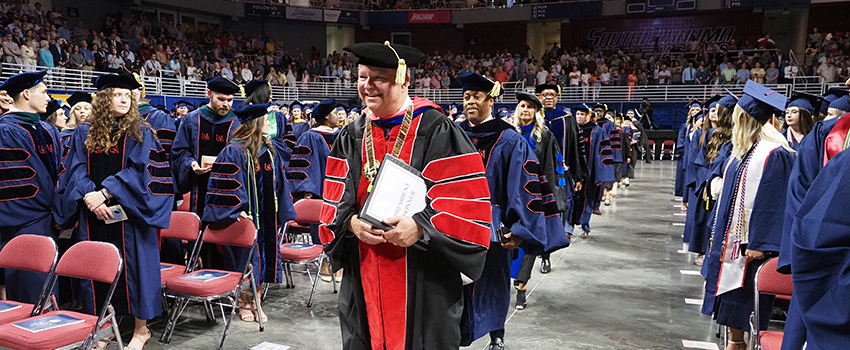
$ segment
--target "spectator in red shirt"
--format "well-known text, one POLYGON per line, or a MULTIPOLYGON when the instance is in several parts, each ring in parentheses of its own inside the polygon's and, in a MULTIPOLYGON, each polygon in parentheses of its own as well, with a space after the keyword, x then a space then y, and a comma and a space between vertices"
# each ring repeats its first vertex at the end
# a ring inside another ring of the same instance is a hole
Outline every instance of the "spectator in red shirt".
POLYGON ((497 66, 497 71, 494 77, 496 81, 498 81, 500 84, 504 84, 510 78, 509 74, 505 72, 503 68, 501 66, 497 66))

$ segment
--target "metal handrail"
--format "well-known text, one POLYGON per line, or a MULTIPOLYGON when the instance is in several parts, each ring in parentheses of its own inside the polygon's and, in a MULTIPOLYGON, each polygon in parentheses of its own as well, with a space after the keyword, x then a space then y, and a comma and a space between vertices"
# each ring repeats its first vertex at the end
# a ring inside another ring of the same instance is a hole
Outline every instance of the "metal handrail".
MULTIPOLYGON (((743 85, 714 85, 661 85, 639 86, 589 86, 564 88, 560 97, 560 102, 577 103, 593 101, 604 102, 639 102, 645 98, 654 102, 685 101, 692 99, 705 100, 716 94, 723 94, 728 89, 738 95, 742 94, 743 85)), ((278 101, 309 100, 319 100, 332 97, 340 100, 356 101, 359 97, 355 81, 346 83, 338 79, 327 81, 297 82, 291 86, 272 86, 272 97, 278 101)), ((2 63, 0 67, 0 79, 4 80, 21 71, 43 70, 48 72, 45 81, 49 89, 65 91, 92 91, 96 89, 91 82, 92 77, 110 73, 104 72, 57 68, 39 67, 2 63)), ((161 70, 158 75, 141 77, 146 89, 147 94, 174 97, 195 97, 202 98, 206 96, 206 82, 187 79, 177 73, 174 77, 164 77, 161 70)), ((766 86, 788 96, 791 91, 803 91, 819 95, 828 89, 841 83, 816 83, 802 77, 793 80, 791 84, 772 84, 766 86)), ((428 89, 410 88, 410 95, 424 97, 440 104, 456 103, 462 101, 462 89, 428 89)), ((533 92, 533 87, 525 87, 519 82, 508 82, 503 85, 505 92, 496 102, 503 103, 517 103, 516 93, 521 91, 533 92)))

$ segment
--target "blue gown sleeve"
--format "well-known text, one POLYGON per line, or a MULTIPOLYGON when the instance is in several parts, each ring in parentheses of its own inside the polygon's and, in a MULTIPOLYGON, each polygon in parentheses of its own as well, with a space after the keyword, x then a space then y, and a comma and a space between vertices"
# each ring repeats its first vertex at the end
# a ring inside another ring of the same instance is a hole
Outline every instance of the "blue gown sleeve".
POLYGON ((677 159, 681 159, 685 153, 685 148, 687 140, 687 124, 683 124, 680 128, 677 137, 676 148, 675 150, 677 159))
POLYGON ((271 140, 272 143, 275 149, 276 156, 280 157, 281 164, 283 164, 284 168, 288 170, 292 152, 295 146, 295 138, 292 132, 292 128, 287 118, 281 112, 275 112, 275 116, 277 125, 277 136, 271 140))
POLYGON ((789 176, 794 162, 794 155, 780 147, 773 151, 768 157, 755 199, 750 219, 748 231, 749 239, 748 249, 753 250, 778 252, 782 241, 783 221, 786 194, 784 189, 787 189, 789 176))
POLYGON ((696 166, 696 158, 699 151, 699 144, 698 140, 701 134, 701 130, 697 130, 694 134, 692 140, 688 143, 686 151, 685 176, 685 186, 695 187, 697 181, 696 166))
POLYGON ((504 209, 502 217, 509 221, 511 233, 523 239, 521 247, 529 253, 558 250, 569 245, 555 200, 550 190, 542 186, 546 179, 541 173, 536 155, 524 139, 517 137, 515 143, 507 145, 508 159, 504 159, 502 164, 507 167, 507 171, 502 174, 512 174, 504 178, 508 201, 508 207, 504 209))
POLYGON ((293 193, 302 193, 306 192, 311 193, 316 197, 321 197, 324 177, 324 168, 323 164, 327 159, 329 153, 329 149, 323 138, 316 132, 307 131, 300 137, 288 169, 287 178, 291 181, 293 193))
POLYGON ((183 117, 173 143, 171 151, 171 166, 175 184, 179 193, 187 193, 191 191, 194 183, 195 175, 191 168, 192 161, 200 163, 196 157, 196 151, 195 146, 198 133, 197 118, 197 111, 193 112, 183 117))
POLYGON ((108 177, 101 183, 124 209, 130 219, 136 219, 154 228, 168 228, 173 201, 173 183, 167 155, 161 145, 154 137, 152 130, 142 127, 143 140, 139 142, 128 136, 125 157, 125 168, 114 175, 108 177))
POLYGON ((615 182, 613 164, 613 153, 610 147, 610 142, 607 133, 600 128, 594 128, 592 135, 591 142, 593 145, 589 151, 596 151, 597 153, 592 156, 592 158, 595 176, 596 186, 606 182, 615 182))
POLYGON ((250 212, 250 204, 248 195, 247 172, 248 161, 246 152, 239 144, 229 143, 218 156, 212 168, 206 196, 206 205, 202 218, 204 222, 227 223, 235 221, 239 218, 240 212, 250 212))
POLYGON ((276 192, 278 203, 278 222, 282 224, 287 222, 296 218, 296 214, 291 193, 291 185, 286 177, 286 171, 282 161, 282 155, 275 152, 275 170, 276 192))
POLYGON ((151 126, 155 132, 157 137, 166 153, 166 154, 170 154, 176 134, 176 129, 175 124, 171 117, 161 110, 153 108, 147 118, 147 121, 151 126))
POLYGON ((66 169, 60 177, 54 202, 54 219, 59 226, 66 229, 74 226, 79 219, 79 213, 81 209, 88 210, 82 202, 83 197, 96 189, 96 185, 88 177, 88 153, 85 144, 89 129, 89 125, 79 125, 70 138, 68 155, 63 159, 66 169))

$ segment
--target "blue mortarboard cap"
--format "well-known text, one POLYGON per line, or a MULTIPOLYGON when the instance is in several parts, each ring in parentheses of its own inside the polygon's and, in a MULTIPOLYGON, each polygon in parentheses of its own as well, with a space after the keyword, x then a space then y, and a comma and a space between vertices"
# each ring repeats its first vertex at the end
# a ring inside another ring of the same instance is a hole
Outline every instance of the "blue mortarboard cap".
POLYGON ((820 113, 826 114, 831 103, 843 96, 848 95, 848 90, 841 88, 831 88, 826 91, 823 97, 824 102, 821 104, 821 108, 820 113))
POLYGON ((0 87, 0 91, 6 91, 9 96, 13 98, 25 90, 33 87, 42 82, 47 72, 45 71, 38 71, 34 72, 28 72, 16 74, 5 81, 0 87))
POLYGON ((354 107, 348 112, 353 113, 360 113, 360 111, 361 111, 359 107, 354 107))
POLYGON ((264 85, 269 86, 270 88, 270 84, 267 80, 259 79, 253 79, 248 83, 244 85, 245 92, 246 96, 249 96, 256 91, 256 89, 264 85))
POLYGON ((796 92, 795 90, 792 94, 787 107, 796 107, 807 110, 814 115, 815 112, 820 110, 821 97, 801 92, 796 92))
POLYGON ((207 89, 225 94, 236 94, 241 92, 242 90, 239 85, 228 79, 224 77, 214 77, 207 81, 207 89))
POLYGON ((583 111, 587 113, 589 113, 593 110, 586 104, 580 104, 573 108, 573 110, 578 111, 583 111))
POLYGON ((101 91, 108 88, 121 88, 131 90, 140 89, 141 85, 135 79, 132 75, 126 74, 105 74, 93 79, 93 82, 97 90, 101 91))
POLYGON ((268 115, 268 108, 271 103, 265 103, 263 104, 257 104, 243 105, 233 110, 233 112, 242 123, 261 117, 268 115))
POLYGON ((54 113, 61 108, 62 104, 60 100, 53 99, 52 100, 48 102, 47 108, 45 113, 41 113, 40 116, 40 120, 44 121, 50 116, 54 113))
POLYGON ((341 105, 337 105, 336 109, 337 111, 341 111, 345 112, 346 110, 345 106, 344 106, 340 104, 341 105))
POLYGON ((334 98, 329 98, 322 101, 313 109, 312 118, 316 120, 320 124, 327 120, 327 116, 337 108, 337 104, 334 98))
POLYGON ((180 100, 175 103, 176 107, 187 107, 190 111, 194 109, 195 107, 194 105, 184 100, 180 100))
POLYGON ((708 109, 711 109, 716 107, 719 102, 719 101, 724 97, 720 95, 715 95, 708 99, 705 103, 708 109))
POLYGON ((744 88, 744 95, 739 99, 737 104, 745 111, 754 118, 759 121, 765 121, 772 117, 775 111, 784 111, 787 99, 784 95, 768 88, 749 79, 744 88))
POLYGON ((843 95, 845 96, 841 97, 834 101, 829 104, 829 108, 832 108, 846 112, 850 112, 850 95, 843 95))
POLYGON ((492 97, 497 97, 502 95, 503 91, 500 84, 497 82, 492 81, 485 77, 477 74, 468 74, 459 78, 464 91, 481 91, 486 93, 492 97))
POLYGON ((290 110, 302 110, 302 106, 300 102, 298 101, 293 101, 290 105, 290 110))
POLYGON ((540 94, 544 91, 549 89, 554 90, 557 94, 561 94, 561 89, 559 85, 555 84, 543 84, 535 86, 535 93, 540 94))
POLYGON ((67 98, 66 102, 72 107, 78 103, 83 102, 91 103, 93 99, 92 94, 90 93, 77 91, 67 98))
POLYGON ((542 108, 543 108, 542 102, 533 94, 525 92, 518 92, 516 95, 517 100, 520 101, 526 101, 530 103, 535 106, 538 110, 542 108))
POLYGON ((449 109, 456 109, 459 107, 455 104, 451 104, 449 107, 449 109))
POLYGON ((730 91, 731 90, 725 89, 728 94, 724 96, 719 100, 718 104, 722 106, 731 111, 737 103, 738 99, 738 97, 734 95, 735 94, 730 91))
POLYGON ((600 103, 595 103, 592 108, 593 110, 597 109, 601 109, 605 111, 607 111, 608 110, 607 105, 600 103))
POLYGON ((506 110, 499 110, 498 115, 498 117, 502 118, 506 118, 508 115, 508 111, 506 110))

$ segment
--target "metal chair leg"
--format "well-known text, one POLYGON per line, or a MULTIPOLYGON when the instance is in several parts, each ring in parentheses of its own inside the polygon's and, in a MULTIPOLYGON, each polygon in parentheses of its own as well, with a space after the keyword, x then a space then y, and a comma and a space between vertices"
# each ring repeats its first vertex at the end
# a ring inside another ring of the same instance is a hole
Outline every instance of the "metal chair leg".
MULTIPOLYGON (((317 286, 318 281, 320 278, 318 272, 314 278, 312 278, 312 288, 308 302, 307 306, 312 308, 312 303, 313 299, 317 286)), ((308 276, 310 276, 309 272, 308 271, 308 276)), ((307 270, 309 271, 309 267, 307 270)), ((333 280, 333 275, 332 278, 333 280)))
POLYGON ((224 313, 223 306, 220 305, 225 323, 223 332, 220 344, 218 348, 219 350, 223 349, 223 345, 225 341, 230 326, 234 315, 239 307, 237 302, 238 298, 239 291, 241 290, 241 285, 237 290, 234 296, 228 296, 228 300, 230 301, 231 305, 231 311, 227 317, 224 313))
POLYGON ((249 280, 251 293, 253 294, 254 301, 256 305, 257 319, 259 323, 259 328, 260 332, 264 332, 264 323, 262 315, 263 315, 260 295, 256 289, 256 285, 253 274, 251 274, 249 280))

